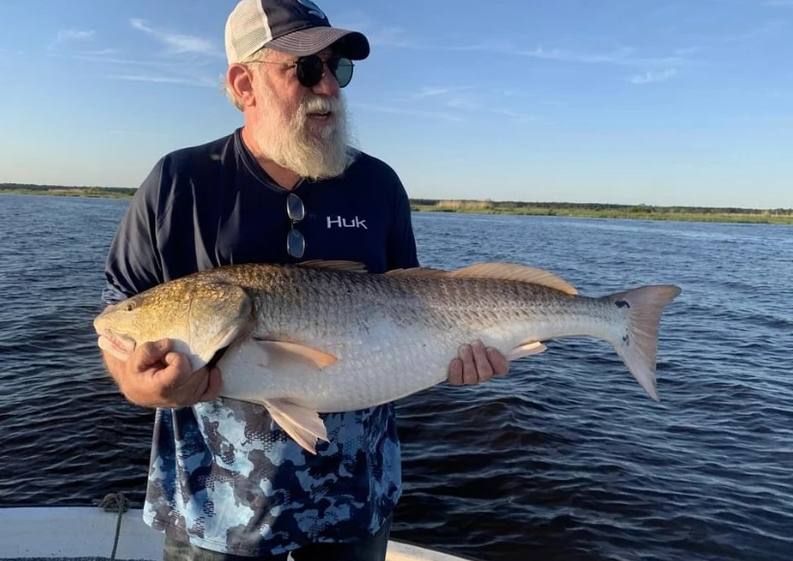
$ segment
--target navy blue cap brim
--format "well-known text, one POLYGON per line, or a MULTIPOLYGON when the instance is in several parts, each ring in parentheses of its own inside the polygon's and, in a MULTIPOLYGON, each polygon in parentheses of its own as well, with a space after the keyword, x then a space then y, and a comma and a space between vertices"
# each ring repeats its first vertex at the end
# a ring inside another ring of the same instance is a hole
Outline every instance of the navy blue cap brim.
POLYGON ((264 46, 280 52, 296 56, 306 56, 317 53, 333 45, 334 51, 353 60, 362 60, 368 57, 370 53, 370 46, 367 38, 360 32, 324 26, 322 27, 312 27, 296 31, 282 36, 269 42, 264 46))

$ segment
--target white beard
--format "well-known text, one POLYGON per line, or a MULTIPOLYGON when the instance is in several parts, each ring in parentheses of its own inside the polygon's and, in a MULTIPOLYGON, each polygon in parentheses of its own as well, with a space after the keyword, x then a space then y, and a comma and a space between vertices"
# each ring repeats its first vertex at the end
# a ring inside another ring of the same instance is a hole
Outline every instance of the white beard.
POLYGON ((261 120, 258 129, 253 134, 259 149, 263 156, 304 178, 315 180, 331 178, 341 175, 354 160, 356 153, 349 145, 347 108, 343 98, 336 99, 308 94, 292 117, 282 115, 282 110, 272 92, 267 92, 260 109, 261 120), (333 123, 323 126, 320 130, 308 120, 309 113, 333 112, 333 123))

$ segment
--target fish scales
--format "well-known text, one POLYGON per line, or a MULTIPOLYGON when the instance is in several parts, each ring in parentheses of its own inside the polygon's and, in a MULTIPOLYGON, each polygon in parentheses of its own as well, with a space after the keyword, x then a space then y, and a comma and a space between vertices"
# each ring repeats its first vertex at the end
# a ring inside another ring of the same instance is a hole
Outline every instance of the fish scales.
MULTIPOLYGON (((255 338, 298 342, 338 356, 339 362, 319 371, 309 371, 297 376, 285 376, 273 371, 259 381, 268 388, 268 398, 285 398, 323 413, 368 407, 399 398, 442 381, 447 374, 448 364, 457 354, 461 341, 482 340, 486 345, 498 347, 505 354, 524 339, 541 340, 558 336, 564 325, 578 324, 581 334, 590 334, 609 324, 608 314, 619 316, 624 311, 589 298, 574 298, 554 289, 522 282, 472 278, 438 278, 423 276, 378 276, 295 268, 282 275, 262 275, 245 285, 256 294, 256 325, 252 334, 255 338)), ((225 359, 219 365, 235 372, 243 366, 225 359)))
POLYGON ((644 286, 598 298, 582 296, 562 279, 546 271, 514 264, 486 263, 451 272, 422 269, 367 275, 360 264, 344 262, 311 262, 293 266, 248 264, 221 267, 165 283, 109 308, 94 321, 101 349, 124 359, 141 343, 170 337, 176 350, 186 353, 195 370, 217 357, 223 380, 222 397, 261 403, 279 424, 304 447, 311 451, 317 438, 325 438, 324 426, 317 413, 357 410, 400 399, 446 380, 449 362, 457 355, 460 345, 479 340, 500 350, 510 361, 546 350, 543 342, 561 337, 590 336, 609 342, 647 393, 657 401, 655 366, 660 318, 665 306, 682 291, 674 285, 644 286))

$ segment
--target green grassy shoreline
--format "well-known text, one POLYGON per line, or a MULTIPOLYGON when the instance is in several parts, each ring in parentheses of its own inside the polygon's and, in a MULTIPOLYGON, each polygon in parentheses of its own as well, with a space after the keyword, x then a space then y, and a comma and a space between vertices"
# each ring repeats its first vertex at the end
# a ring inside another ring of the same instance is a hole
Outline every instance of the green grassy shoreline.
POLYGON ((47 196, 87 197, 98 198, 120 198, 127 199, 131 198, 136 189, 126 188, 77 187, 59 186, 21 186, 5 184, 0 184, 0 194, 42 195, 47 196))
POLYGON ((767 212, 762 210, 754 211, 746 208, 743 212, 723 212, 719 209, 705 209, 694 211, 688 211, 679 208, 630 206, 626 205, 608 205, 608 208, 589 208, 587 204, 578 205, 570 203, 551 206, 542 203, 528 204, 520 208, 501 208, 497 207, 482 209, 452 210, 433 205, 412 204, 410 209, 420 212, 464 212, 478 214, 488 214, 536 216, 550 216, 584 218, 649 220, 668 221, 719 222, 757 224, 782 224, 793 225, 793 214, 778 214, 774 211, 767 212))
MULTIPOLYGON (((625 205, 590 203, 535 202, 459 200, 411 199, 411 209, 416 212, 433 212, 536 216, 558 216, 563 217, 624 219, 763 224, 793 224, 793 209, 759 209, 692 207, 666 207, 647 205, 625 205)), ((135 193, 134 188, 117 188, 4 184, 0 184, 0 194, 14 194, 128 199, 135 193)))

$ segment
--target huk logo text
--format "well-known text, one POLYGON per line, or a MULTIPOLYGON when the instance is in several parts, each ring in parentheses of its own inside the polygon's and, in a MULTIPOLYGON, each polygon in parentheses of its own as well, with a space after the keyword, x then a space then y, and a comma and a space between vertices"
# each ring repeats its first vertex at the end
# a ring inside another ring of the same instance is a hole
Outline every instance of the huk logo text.
POLYGON ((327 228, 330 229, 334 227, 345 228, 359 228, 368 229, 365 223, 366 219, 362 220, 356 216, 350 219, 349 220, 340 216, 332 217, 327 215, 327 228))

